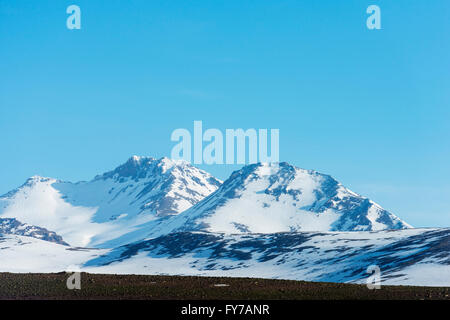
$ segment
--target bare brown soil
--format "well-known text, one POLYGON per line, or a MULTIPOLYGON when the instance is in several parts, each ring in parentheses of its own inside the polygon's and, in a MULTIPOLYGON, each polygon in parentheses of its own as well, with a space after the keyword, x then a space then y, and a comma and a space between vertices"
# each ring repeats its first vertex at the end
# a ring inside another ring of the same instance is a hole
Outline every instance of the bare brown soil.
POLYGON ((223 300, 250 300, 254 299, 277 300, 380 300, 450 300, 450 287, 383 286, 378 290, 370 290, 364 285, 278 280, 243 278, 189 277, 179 276, 114 275, 81 273, 81 290, 69 290, 66 286, 66 281, 68 277, 67 273, 47 274, 22 274, 0 273, 0 299, 135 299, 158 300, 223 300))

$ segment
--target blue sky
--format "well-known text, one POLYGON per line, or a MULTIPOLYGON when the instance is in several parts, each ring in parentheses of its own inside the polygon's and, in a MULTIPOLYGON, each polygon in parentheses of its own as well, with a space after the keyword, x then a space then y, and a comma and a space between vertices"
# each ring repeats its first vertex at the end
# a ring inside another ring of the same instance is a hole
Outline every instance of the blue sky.
MULTIPOLYGON (((450 1, 330 1, 224 1, 24 1, 0 0, 0 195, 20 185, 29 177, 35 174, 72 181, 87 180, 122 163, 132 155, 169 156, 174 143, 170 141, 170 133, 177 128, 193 129, 193 120, 202 120, 204 128, 280 128, 280 159, 301 167, 330 174, 352 190, 367 196, 415 226, 449 226, 450 216, 450 41, 450 1), (366 9, 372 3, 381 7, 382 30, 367 30, 366 25, 366 9), (68 30, 66 8, 72 4, 79 5, 82 15, 81 30, 68 30)), ((201 166, 224 180, 237 166, 216 166, 201 166)))

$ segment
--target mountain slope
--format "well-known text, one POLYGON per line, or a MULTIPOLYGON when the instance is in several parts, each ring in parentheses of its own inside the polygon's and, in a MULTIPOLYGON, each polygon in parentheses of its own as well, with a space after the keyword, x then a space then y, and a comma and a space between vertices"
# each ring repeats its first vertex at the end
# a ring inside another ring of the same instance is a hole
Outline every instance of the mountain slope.
POLYGON ((410 226, 372 201, 347 189, 330 176, 313 171, 300 169, 283 162, 278 165, 254 164, 246 166, 232 174, 223 184, 207 173, 184 162, 135 156, 114 170, 98 176, 87 182, 70 183, 48 178, 32 177, 24 185, 0 198, 0 218, 15 218, 22 222, 54 231, 63 237, 66 242, 72 245, 111 248, 150 237, 155 237, 178 231, 201 231, 235 233, 266 233, 296 231, 368 231, 388 229, 402 229, 410 226))
POLYGON ((56 272, 77 267, 89 272, 257 277, 340 282, 362 282, 368 277, 367 266, 378 265, 381 269, 384 282, 393 284, 450 285, 450 229, 413 229, 407 224, 372 201, 349 190, 331 177, 314 171, 300 169, 286 163, 277 165, 253 164, 234 172, 223 184, 212 176, 184 162, 140 157, 132 157, 124 164, 87 182, 71 183, 49 178, 32 177, 24 185, 0 198, 0 272, 56 272))
POLYGON ((65 245, 69 245, 63 241, 62 237, 53 232, 43 228, 22 223, 16 219, 12 218, 0 218, 0 234, 17 235, 30 237, 47 241, 65 245))
POLYGON ((153 226, 149 236, 157 236, 177 231, 200 231, 234 233, 266 233, 296 231, 372 231, 390 229, 403 229, 412 227, 400 219, 382 208, 374 202, 347 189, 331 177, 314 171, 300 169, 286 163, 281 163, 277 166, 260 163, 246 166, 240 170, 235 172, 222 185, 218 190, 188 210, 170 220, 162 221, 157 225, 153 226))
POLYGON ((203 171, 196 168, 185 162, 173 161, 166 158, 158 159, 134 156, 125 163, 114 170, 99 176, 88 182, 71 183, 37 176, 30 178, 23 186, 0 197, 0 218, 15 218, 23 222, 55 231, 63 237, 66 242, 76 246, 99 246, 104 242, 135 230, 143 223, 182 212, 218 188, 220 181, 203 171))
POLYGON ((38 239, 32 237, 0 233, 0 270, 3 272, 28 273, 42 272, 43 273, 69 271, 76 271, 84 262, 99 256, 108 252, 107 250, 78 248, 72 247, 38 239))
POLYGON ((111 250, 74 248, 32 238, 14 235, 0 235, 0 272, 58 272, 66 270, 80 270, 93 273, 124 274, 150 274, 272 278, 315 281, 364 283, 370 275, 367 271, 368 266, 375 265, 380 267, 382 284, 441 286, 450 286, 450 229, 411 229, 391 231, 363 232, 293 232, 269 234, 251 234, 231 235, 200 232, 187 232, 173 233, 156 238, 133 243, 111 250))
POLYGON ((367 271, 368 266, 375 265, 381 269, 382 283, 387 284, 442 286, 450 286, 450 229, 411 229, 391 231, 363 232, 295 232, 268 234, 255 234, 235 235, 198 232, 187 232, 173 233, 149 240, 141 241, 117 248, 113 251, 88 261, 82 268, 89 272, 104 273, 164 274, 271 278, 331 282, 345 282, 364 283, 370 275, 367 271))
POLYGON ((95 222, 104 222, 113 220, 133 217, 144 213, 159 217, 177 214, 189 208, 217 189, 221 182, 209 174, 183 161, 173 161, 167 158, 156 159, 148 157, 141 157, 133 156, 124 164, 114 170, 98 176, 88 182, 80 182, 75 184, 67 183, 56 184, 55 188, 65 194, 65 201, 78 205, 99 208, 93 218, 95 222))

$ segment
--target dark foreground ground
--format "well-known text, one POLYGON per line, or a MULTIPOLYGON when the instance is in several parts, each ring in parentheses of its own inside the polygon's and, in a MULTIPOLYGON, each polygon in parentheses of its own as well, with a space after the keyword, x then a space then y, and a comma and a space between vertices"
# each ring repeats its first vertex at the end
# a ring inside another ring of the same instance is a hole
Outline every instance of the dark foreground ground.
POLYGON ((189 277, 175 276, 114 275, 92 274, 81 273, 81 290, 67 290, 66 281, 68 277, 67 273, 47 274, 22 274, 0 273, 0 299, 163 299, 187 299, 191 300, 206 299, 231 299, 242 300, 253 299, 282 300, 303 299, 325 300, 360 299, 364 300, 381 299, 385 300, 422 299, 450 300, 450 288, 398 286, 383 286, 378 290, 370 290, 364 285, 278 280, 239 278, 189 277))

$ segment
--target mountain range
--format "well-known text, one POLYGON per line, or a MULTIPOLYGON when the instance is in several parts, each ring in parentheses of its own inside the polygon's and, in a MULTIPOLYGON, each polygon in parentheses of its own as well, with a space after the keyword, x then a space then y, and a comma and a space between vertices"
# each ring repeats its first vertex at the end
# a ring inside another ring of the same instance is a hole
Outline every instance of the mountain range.
POLYGON ((329 175, 310 170, 301 169, 287 163, 268 164, 260 163, 247 165, 231 174, 224 182, 184 161, 133 156, 126 162, 113 170, 97 176, 91 180, 74 183, 36 176, 29 179, 20 187, 0 197, 0 271, 21 272, 47 272, 76 267, 92 272, 154 274, 176 274, 252 276, 320 281, 353 282, 363 281, 368 275, 365 271, 370 264, 380 265, 386 283, 433 285, 450 285, 450 229, 416 229, 371 200, 348 189, 329 175), (429 278, 424 279, 424 270, 430 270, 429 278))

